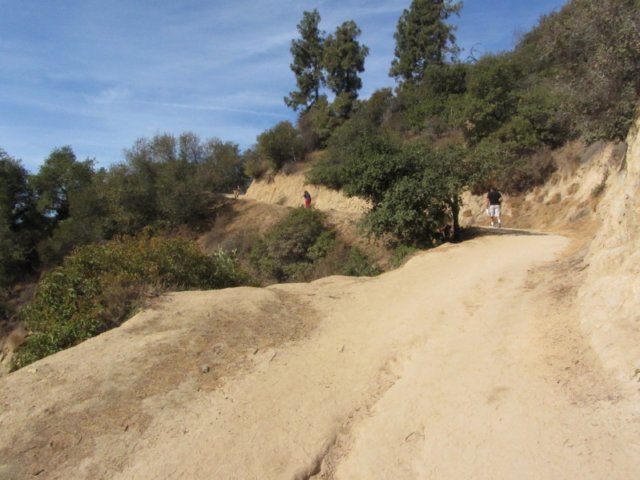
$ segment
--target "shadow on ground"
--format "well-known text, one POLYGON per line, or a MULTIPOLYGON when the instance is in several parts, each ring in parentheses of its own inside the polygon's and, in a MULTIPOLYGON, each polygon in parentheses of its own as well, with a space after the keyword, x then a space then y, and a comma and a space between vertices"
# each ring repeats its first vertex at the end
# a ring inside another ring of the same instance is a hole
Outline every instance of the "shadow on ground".
POLYGON ((476 227, 470 227, 462 230, 460 234, 460 240, 463 241, 485 236, 500 236, 504 235, 515 236, 544 236, 548 235, 547 233, 528 230, 509 228, 476 227))

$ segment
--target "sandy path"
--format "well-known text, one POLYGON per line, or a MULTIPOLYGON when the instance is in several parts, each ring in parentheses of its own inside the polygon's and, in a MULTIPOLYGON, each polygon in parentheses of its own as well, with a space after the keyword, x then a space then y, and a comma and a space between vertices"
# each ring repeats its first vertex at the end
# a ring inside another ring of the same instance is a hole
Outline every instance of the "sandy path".
MULTIPOLYGON (((554 277, 553 262, 569 243, 563 236, 512 234, 483 236, 456 246, 450 245, 415 257, 405 267, 373 279, 332 277, 309 284, 275 286, 263 291, 244 290, 242 297, 226 290, 227 302, 273 301, 269 296, 277 296, 287 314, 314 318, 315 329, 306 337, 284 345, 258 350, 245 368, 216 388, 195 388, 194 382, 180 382, 142 400, 141 411, 148 420, 137 436, 94 431, 91 450, 76 462, 60 462, 56 471, 45 470, 40 478, 201 479, 283 479, 289 478, 386 479, 636 478, 640 471, 639 416, 630 394, 608 379, 577 330, 570 301, 571 289, 554 277)), ((162 313, 196 318, 197 298, 187 293, 173 296, 173 309, 162 313)), ((9 388, 24 382, 24 373, 9 375, 9 388)), ((112 341, 93 348, 104 356, 112 341)), ((5 472, 18 471, 10 463, 4 465, 5 472)), ((120 344, 122 363, 129 361, 120 344)))

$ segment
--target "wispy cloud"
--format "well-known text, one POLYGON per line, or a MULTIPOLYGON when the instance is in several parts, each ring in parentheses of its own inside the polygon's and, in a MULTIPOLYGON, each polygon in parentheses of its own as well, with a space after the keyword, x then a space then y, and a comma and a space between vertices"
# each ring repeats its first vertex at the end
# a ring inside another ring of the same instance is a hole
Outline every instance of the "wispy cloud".
MULTIPOLYGON (((361 96, 366 96, 376 89, 394 85, 387 72, 393 55, 393 36, 398 18, 411 0, 215 0, 185 0, 174 2, 151 0, 68 0, 57 2, 0 0, 0 57, 4 62, 0 74, 0 148, 34 166, 42 162, 54 147, 71 143, 79 157, 96 157, 99 163, 108 164, 122 160, 122 151, 137 138, 161 132, 178 134, 190 130, 204 138, 214 136, 249 147, 260 133, 281 120, 295 120, 295 114, 284 106, 283 98, 296 87, 290 68, 290 41, 298 36, 296 27, 304 12, 317 8, 322 16, 321 28, 330 33, 345 20, 354 19, 362 31, 361 41, 370 48, 361 96)), ((514 29, 528 28, 542 13, 562 4, 561 0, 520 1, 480 0, 467 2, 459 24, 458 36, 464 46, 479 44, 489 51, 511 47, 514 29)))
POLYGON ((254 110, 229 107, 207 104, 189 104, 170 102, 136 101, 137 104, 149 105, 167 108, 173 108, 193 110, 238 113, 242 114, 268 117, 275 118, 282 118, 282 114, 278 113, 254 110))
POLYGON ((99 91, 96 95, 86 96, 87 102, 105 105, 111 105, 115 103, 121 103, 130 99, 131 95, 131 91, 128 87, 122 86, 113 86, 99 91))

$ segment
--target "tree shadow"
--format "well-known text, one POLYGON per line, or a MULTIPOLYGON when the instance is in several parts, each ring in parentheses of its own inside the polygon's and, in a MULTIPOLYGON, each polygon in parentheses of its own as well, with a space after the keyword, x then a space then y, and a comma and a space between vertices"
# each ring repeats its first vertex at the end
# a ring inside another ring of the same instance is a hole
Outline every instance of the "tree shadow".
POLYGON ((468 227, 461 230, 459 240, 464 241, 485 236, 547 236, 548 233, 520 229, 508 228, 478 227, 468 227))

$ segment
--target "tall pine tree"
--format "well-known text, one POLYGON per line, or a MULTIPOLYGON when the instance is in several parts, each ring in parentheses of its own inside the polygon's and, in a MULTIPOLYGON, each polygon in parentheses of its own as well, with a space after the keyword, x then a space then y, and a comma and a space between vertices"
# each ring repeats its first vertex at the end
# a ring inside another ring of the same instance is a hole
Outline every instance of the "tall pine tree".
POLYGON ((326 39, 324 51, 324 66, 326 70, 326 83, 336 96, 336 102, 342 114, 348 114, 353 101, 358 97, 358 91, 362 86, 362 81, 358 73, 363 73, 365 59, 369 52, 368 47, 359 43, 357 39, 360 35, 361 31, 353 20, 345 22, 337 28, 335 34, 331 35, 326 39))
POLYGON ((316 102, 320 96, 320 90, 325 81, 322 67, 324 44, 324 32, 319 29, 320 15, 315 8, 312 12, 304 11, 302 20, 297 27, 301 38, 292 41, 290 50, 294 61, 289 65, 295 76, 298 90, 290 93, 284 100, 287 106, 297 111, 301 106, 306 110, 316 102))
POLYGON ((396 41, 395 54, 389 74, 399 80, 409 82, 419 82, 422 78, 427 65, 441 65, 445 63, 447 55, 454 55, 459 51, 455 45, 454 26, 444 22, 453 14, 458 14, 462 6, 462 2, 451 0, 413 0, 409 9, 405 9, 398 22, 397 29, 394 37, 396 41))

